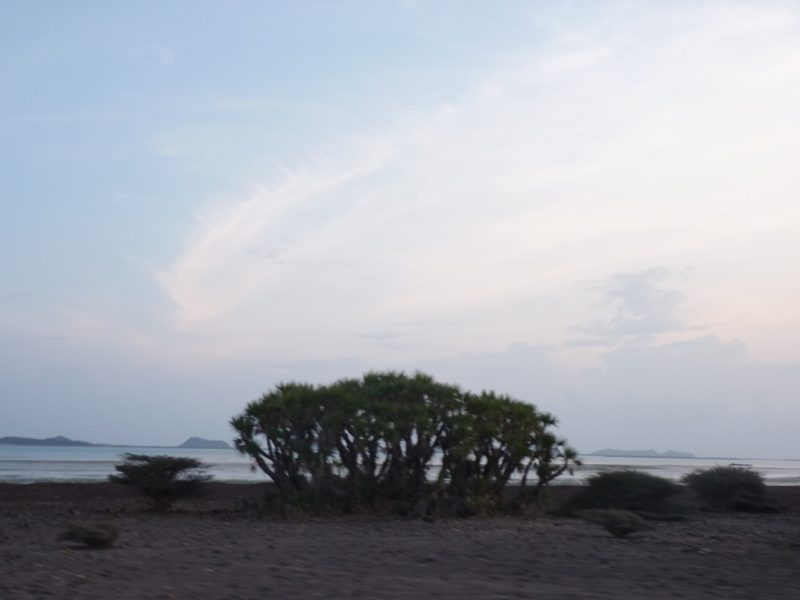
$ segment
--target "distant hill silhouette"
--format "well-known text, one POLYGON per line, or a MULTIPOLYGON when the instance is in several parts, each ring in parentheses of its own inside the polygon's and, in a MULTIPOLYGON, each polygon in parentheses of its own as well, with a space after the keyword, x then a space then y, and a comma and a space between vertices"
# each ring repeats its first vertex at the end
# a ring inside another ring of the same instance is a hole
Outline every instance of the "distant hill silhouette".
POLYGON ((85 441, 72 440, 63 436, 58 436, 42 439, 13 436, 0 437, 0 445, 31 446, 92 446, 96 445, 85 441))
POLYGON ((633 450, 603 449, 587 454, 593 456, 620 457, 633 457, 656 458, 696 458, 692 453, 669 450, 661 453, 651 449, 647 450, 633 450))
POLYGON ((220 440, 210 440, 194 436, 189 438, 177 447, 180 448, 203 449, 231 449, 231 446, 227 442, 220 440))
MULTIPOLYGON (((40 446, 63 447, 78 447, 117 446, 114 444, 98 444, 85 441, 74 440, 61 435, 43 439, 18 436, 12 436, 0 437, 0 445, 13 446, 40 446)), ((174 448, 199 449, 231 449, 231 445, 224 441, 220 440, 210 440, 194 436, 189 438, 180 445, 174 448)), ((147 448, 153 446, 140 446, 126 444, 122 446, 147 448)))

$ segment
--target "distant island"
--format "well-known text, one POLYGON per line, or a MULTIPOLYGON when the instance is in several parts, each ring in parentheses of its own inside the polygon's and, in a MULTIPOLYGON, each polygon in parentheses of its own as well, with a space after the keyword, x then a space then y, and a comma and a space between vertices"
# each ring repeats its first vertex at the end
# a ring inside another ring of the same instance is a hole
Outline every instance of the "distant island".
MULTIPOLYGON (((35 438, 16 436, 12 436, 0 437, 0 445, 13 446, 39 446, 62 447, 140 447, 145 448, 154 446, 144 446, 109 444, 105 443, 100 444, 77 440, 73 440, 67 437, 59 435, 54 437, 44 438, 35 438)), ((195 449, 231 449, 230 443, 220 440, 210 440, 199 437, 193 436, 174 448, 195 449)))
POLYGON ((624 457, 659 458, 697 458, 692 453, 669 450, 661 453, 651 449, 647 450, 635 450, 603 449, 587 454, 589 456, 624 457))
POLYGON ((177 447, 179 448, 196 449, 231 449, 231 446, 227 442, 220 440, 210 440, 203 438, 194 436, 189 438, 177 447))
POLYGON ((0 437, 0 445, 29 446, 82 446, 80 447, 94 446, 94 444, 84 441, 72 440, 63 436, 58 436, 42 439, 13 436, 0 437))

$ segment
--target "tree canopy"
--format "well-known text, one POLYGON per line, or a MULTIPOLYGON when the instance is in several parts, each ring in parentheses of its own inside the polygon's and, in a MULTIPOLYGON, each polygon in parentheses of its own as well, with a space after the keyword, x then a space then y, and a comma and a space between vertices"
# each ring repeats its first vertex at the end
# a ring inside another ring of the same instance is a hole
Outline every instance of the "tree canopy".
POLYGON ((469 511, 482 507, 499 507, 507 497, 506 489, 513 477, 518 479, 517 499, 530 499, 540 496, 541 490, 562 473, 577 465, 576 452, 552 432, 557 420, 533 405, 491 392, 470 393, 421 373, 371 372, 358 379, 344 379, 325 386, 285 382, 251 403, 230 422, 237 432, 236 447, 272 479, 281 498, 325 503, 350 510, 390 500, 399 507, 426 506, 426 510, 469 511))

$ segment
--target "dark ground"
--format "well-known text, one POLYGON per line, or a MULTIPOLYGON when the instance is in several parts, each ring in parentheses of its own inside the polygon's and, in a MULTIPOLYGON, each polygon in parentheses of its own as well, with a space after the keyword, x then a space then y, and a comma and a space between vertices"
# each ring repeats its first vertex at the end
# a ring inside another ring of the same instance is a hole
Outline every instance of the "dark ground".
MULTIPOLYGON (((586 521, 564 517, 441 519, 431 522, 390 517, 258 518, 240 508, 264 494, 262 485, 213 484, 207 497, 178 504, 178 510, 162 516, 150 512, 133 490, 112 484, 0 484, 0 600, 44 598, 83 599, 125 599, 414 598, 645 599, 699 598, 800 599, 800 488, 771 488, 789 512, 773 515, 696 515, 684 522, 655 522, 655 529, 620 540, 586 521), (70 521, 100 521, 114 523, 121 535, 111 550, 86 550, 56 539, 70 521)), ((558 505, 576 489, 555 487, 553 500, 558 505)))

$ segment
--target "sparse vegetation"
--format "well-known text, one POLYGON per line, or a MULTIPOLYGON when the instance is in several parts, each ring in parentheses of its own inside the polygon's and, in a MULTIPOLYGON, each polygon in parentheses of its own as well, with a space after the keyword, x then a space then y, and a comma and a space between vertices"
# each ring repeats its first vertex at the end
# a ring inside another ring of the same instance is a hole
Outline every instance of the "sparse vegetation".
POLYGON ((281 385, 250 404, 231 423, 237 433, 236 446, 274 481, 281 502, 350 510, 388 503, 401 513, 423 515, 440 512, 464 515, 495 510, 505 505, 507 485, 514 475, 520 478, 518 500, 540 499, 542 491, 551 481, 577 464, 576 453, 551 431, 557 420, 550 414, 538 411, 535 406, 489 392, 474 395, 420 373, 411 376, 391 372, 375 373, 322 386, 293 383, 281 385))
POLYGON ((180 498, 199 494, 202 483, 212 478, 205 471, 206 465, 195 458, 160 455, 153 456, 128 453, 124 455, 124 463, 114 466, 119 475, 109 475, 109 481, 132 486, 150 499, 155 510, 166 511, 180 498))
POLYGON ((110 523, 98 522, 93 523, 75 523, 69 524, 61 535, 59 539, 83 544, 90 548, 97 549, 111 547, 118 537, 118 529, 110 523))
POLYGON ((579 515, 589 521, 597 524, 605 529, 615 537, 621 538, 637 532, 649 530, 653 528, 644 519, 635 513, 627 510, 607 509, 594 509, 580 512, 579 515))
POLYGON ((745 512, 775 512, 778 508, 777 504, 769 498, 767 487, 762 476, 756 472, 744 467, 732 466, 717 466, 708 469, 695 471, 684 476, 683 481, 694 493, 700 501, 706 508, 714 510, 733 510, 745 512))
POLYGON ((673 512, 672 499, 681 492, 681 486, 669 480, 643 472, 631 470, 618 470, 598 473, 588 479, 587 486, 576 498, 575 507, 579 509, 609 509, 653 513, 673 512))

